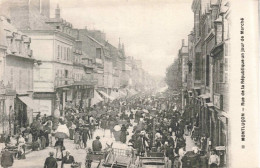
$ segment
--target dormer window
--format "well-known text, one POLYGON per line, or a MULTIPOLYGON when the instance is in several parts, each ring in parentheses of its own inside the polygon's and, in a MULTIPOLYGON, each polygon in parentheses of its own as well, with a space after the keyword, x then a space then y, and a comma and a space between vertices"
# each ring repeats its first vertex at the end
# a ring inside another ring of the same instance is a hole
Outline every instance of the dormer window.
POLYGON ((56 26, 56 29, 60 29, 60 26, 56 26))

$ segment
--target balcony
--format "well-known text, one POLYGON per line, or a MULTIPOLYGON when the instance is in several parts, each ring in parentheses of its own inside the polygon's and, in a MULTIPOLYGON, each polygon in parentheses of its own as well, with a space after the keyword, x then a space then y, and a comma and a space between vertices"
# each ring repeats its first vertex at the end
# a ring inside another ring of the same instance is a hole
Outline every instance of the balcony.
POLYGON ((56 88, 60 88, 76 86, 83 86, 92 87, 96 85, 97 85, 98 81, 97 80, 92 78, 93 77, 86 77, 84 78, 80 81, 76 81, 73 79, 72 78, 68 79, 64 78, 63 80, 56 80, 56 88))
POLYGON ((84 67, 86 68, 93 69, 94 68, 93 64, 85 63, 83 63, 84 67))

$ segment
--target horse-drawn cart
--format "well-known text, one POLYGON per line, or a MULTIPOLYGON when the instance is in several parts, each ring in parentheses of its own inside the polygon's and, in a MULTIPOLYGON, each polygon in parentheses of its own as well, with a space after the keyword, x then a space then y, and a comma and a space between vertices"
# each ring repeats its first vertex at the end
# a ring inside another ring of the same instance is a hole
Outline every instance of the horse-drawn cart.
POLYGON ((122 149, 113 148, 107 156, 103 164, 103 167, 118 168, 129 168, 134 167, 134 158, 133 152, 132 150, 122 149))
POLYGON ((100 152, 88 152, 87 154, 85 166, 87 168, 101 168, 103 160, 104 160, 104 153, 100 152))
POLYGON ((165 157, 163 153, 159 152, 149 152, 151 153, 147 153, 147 157, 138 157, 137 160, 137 166, 135 167, 140 168, 171 168, 171 160, 170 160, 166 157, 165 157))

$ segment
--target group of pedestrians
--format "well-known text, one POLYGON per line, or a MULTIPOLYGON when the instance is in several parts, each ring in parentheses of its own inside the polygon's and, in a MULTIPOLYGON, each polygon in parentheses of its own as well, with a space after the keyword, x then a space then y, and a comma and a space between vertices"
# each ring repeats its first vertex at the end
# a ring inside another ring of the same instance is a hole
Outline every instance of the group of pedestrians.
MULTIPOLYGON (((19 158, 25 153, 26 144, 31 144, 32 150, 40 150, 50 146, 55 148, 55 152, 50 152, 44 164, 44 168, 54 168, 58 167, 58 162, 61 161, 61 167, 65 167, 70 164, 77 163, 74 158, 66 148, 64 142, 64 138, 55 137, 55 131, 61 125, 68 127, 68 137, 75 145, 75 149, 86 149, 87 152, 97 152, 102 150, 102 146, 100 139, 102 136, 93 137, 95 130, 99 129, 103 129, 103 137, 105 137, 105 131, 109 130, 111 138, 126 144, 136 151, 136 156, 144 156, 149 157, 155 154, 164 156, 172 163, 172 167, 177 168, 197 168, 218 167, 220 163, 220 159, 215 150, 208 152, 204 149, 200 148, 195 145, 192 149, 187 150, 186 138, 189 138, 192 128, 191 124, 187 122, 186 116, 181 113, 178 97, 168 96, 160 97, 153 95, 138 95, 133 97, 121 99, 106 103, 100 104, 88 109, 82 110, 78 110, 72 107, 66 108, 63 112, 63 117, 39 116, 35 118, 32 124, 25 128, 19 130, 17 137, 11 136, 6 139, 6 146, 16 146, 20 152, 19 158), (91 148, 87 145, 89 140, 93 140, 91 148), (131 126, 133 128, 131 134, 129 131, 131 126), (115 134, 120 131, 119 135, 115 134)), ((2 158, 9 158, 8 162, 14 162, 7 147, 3 152, 2 158)), ((2 166, 8 167, 9 163, 4 165, 5 161, 3 159, 2 166)))

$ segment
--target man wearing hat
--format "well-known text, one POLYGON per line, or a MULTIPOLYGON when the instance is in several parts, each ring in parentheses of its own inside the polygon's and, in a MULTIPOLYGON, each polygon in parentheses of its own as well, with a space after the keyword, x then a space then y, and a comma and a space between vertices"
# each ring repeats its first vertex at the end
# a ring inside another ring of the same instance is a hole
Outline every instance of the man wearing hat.
POLYGON ((182 167, 185 168, 196 168, 201 167, 200 164, 201 166, 201 162, 199 154, 199 148, 197 146, 193 146, 195 147, 192 147, 192 151, 190 151, 186 152, 182 158, 181 157, 182 167))
POLYGON ((102 148, 102 145, 99 139, 101 138, 98 136, 97 135, 96 140, 95 139, 92 143, 92 148, 94 152, 100 152, 102 148))
POLYGON ((57 168, 58 167, 57 160, 52 156, 54 156, 54 152, 50 152, 49 154, 50 156, 46 158, 44 165, 44 168, 57 168))
POLYGON ((91 138, 90 132, 89 131, 89 127, 88 126, 84 126, 84 127, 82 131, 82 139, 84 146, 85 149, 87 146, 87 140, 91 138))
MULTIPOLYGON (((62 167, 66 167, 65 166, 66 165, 70 164, 68 165, 70 165, 75 162, 74 158, 71 154, 70 156, 70 152, 67 150, 65 153, 67 154, 63 157, 62 162, 62 167)), ((67 168, 68 166, 66 166, 67 168)))
POLYGON ((12 166, 14 161, 12 154, 7 150, 7 149, 6 147, 3 152, 2 150, 1 162, 1 166, 4 168, 7 168, 12 166))

